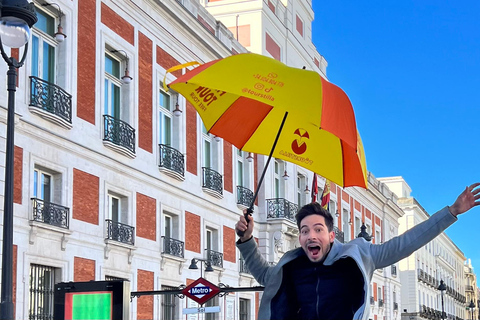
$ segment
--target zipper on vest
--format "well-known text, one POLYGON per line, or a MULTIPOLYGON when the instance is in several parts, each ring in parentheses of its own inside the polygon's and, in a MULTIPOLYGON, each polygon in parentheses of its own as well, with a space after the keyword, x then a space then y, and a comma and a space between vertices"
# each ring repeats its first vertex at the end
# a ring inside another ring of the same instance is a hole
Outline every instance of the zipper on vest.
POLYGON ((314 269, 314 270, 317 277, 316 294, 316 310, 317 318, 319 318, 319 295, 320 277, 316 266, 314 269))

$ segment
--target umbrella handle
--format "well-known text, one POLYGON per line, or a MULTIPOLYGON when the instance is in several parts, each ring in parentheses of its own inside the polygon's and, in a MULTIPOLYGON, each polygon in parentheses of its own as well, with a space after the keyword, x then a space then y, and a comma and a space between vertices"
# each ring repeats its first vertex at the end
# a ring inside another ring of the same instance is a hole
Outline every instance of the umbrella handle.
MULTIPOLYGON (((244 216, 247 222, 247 226, 250 220, 250 216, 252 215, 253 211, 253 209, 252 208, 248 208, 244 214, 244 216)), ((245 232, 246 231, 236 230, 236 232, 237 236, 242 237, 244 236, 245 232)))

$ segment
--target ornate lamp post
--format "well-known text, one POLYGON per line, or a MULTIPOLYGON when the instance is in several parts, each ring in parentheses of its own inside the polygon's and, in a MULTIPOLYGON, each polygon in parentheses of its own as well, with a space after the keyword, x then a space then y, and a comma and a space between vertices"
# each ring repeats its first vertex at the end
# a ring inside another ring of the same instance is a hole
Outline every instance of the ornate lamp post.
POLYGON ((16 90, 17 74, 16 69, 22 67, 25 60, 28 49, 28 42, 30 38, 30 29, 37 21, 34 5, 26 0, 0 0, 0 47, 1 55, 8 65, 7 78, 8 104, 6 143, 5 178, 3 232, 2 257, 1 292, 0 313, 0 319, 10 320, 13 319, 14 310, 13 299, 13 189, 14 139, 15 95, 16 90), (22 59, 19 61, 12 57, 8 57, 4 50, 3 45, 13 48, 19 48, 25 45, 22 59))
POLYGON ((445 292, 446 288, 445 284, 443 280, 440 280, 440 284, 437 289, 441 291, 441 304, 442 310, 441 319, 443 320, 445 319, 444 304, 444 299, 443 294, 444 296, 444 290, 445 292))
POLYGON ((209 260, 194 258, 191 261, 191 266, 190 264, 189 269, 198 269, 197 262, 201 261, 201 278, 203 278, 203 270, 202 266, 204 262, 206 266, 205 268, 205 272, 213 272, 214 270, 211 265, 210 261, 209 260))

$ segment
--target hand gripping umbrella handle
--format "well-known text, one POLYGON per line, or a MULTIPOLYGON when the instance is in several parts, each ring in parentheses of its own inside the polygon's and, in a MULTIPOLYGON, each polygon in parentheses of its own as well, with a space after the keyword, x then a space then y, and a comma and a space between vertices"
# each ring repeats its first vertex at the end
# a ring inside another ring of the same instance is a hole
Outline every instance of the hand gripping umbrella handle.
MULTIPOLYGON (((253 208, 248 208, 244 216, 247 222, 247 226, 249 222, 250 221, 250 217, 253 212, 253 208)), ((246 231, 236 230, 236 232, 237 236, 242 237, 244 236, 245 232, 246 231)))

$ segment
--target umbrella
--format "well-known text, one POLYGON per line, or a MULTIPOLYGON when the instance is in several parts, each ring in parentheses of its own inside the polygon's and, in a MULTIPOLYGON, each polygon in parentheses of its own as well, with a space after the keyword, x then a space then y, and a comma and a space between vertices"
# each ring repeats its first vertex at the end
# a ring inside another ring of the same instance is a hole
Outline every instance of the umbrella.
MULTIPOLYGON (((252 53, 246 53, 231 56, 203 64, 187 72, 172 82, 168 86, 185 97, 197 110, 209 132, 224 139, 243 151, 269 155, 266 167, 272 156, 296 164, 321 175, 341 186, 356 186, 367 188, 366 164, 362 143, 356 127, 355 117, 352 106, 346 94, 340 88, 324 79, 314 71, 289 67, 275 59, 252 53)), ((166 73, 199 63, 191 62, 168 69, 166 73)), ((258 185, 263 181, 264 171, 258 185)))

